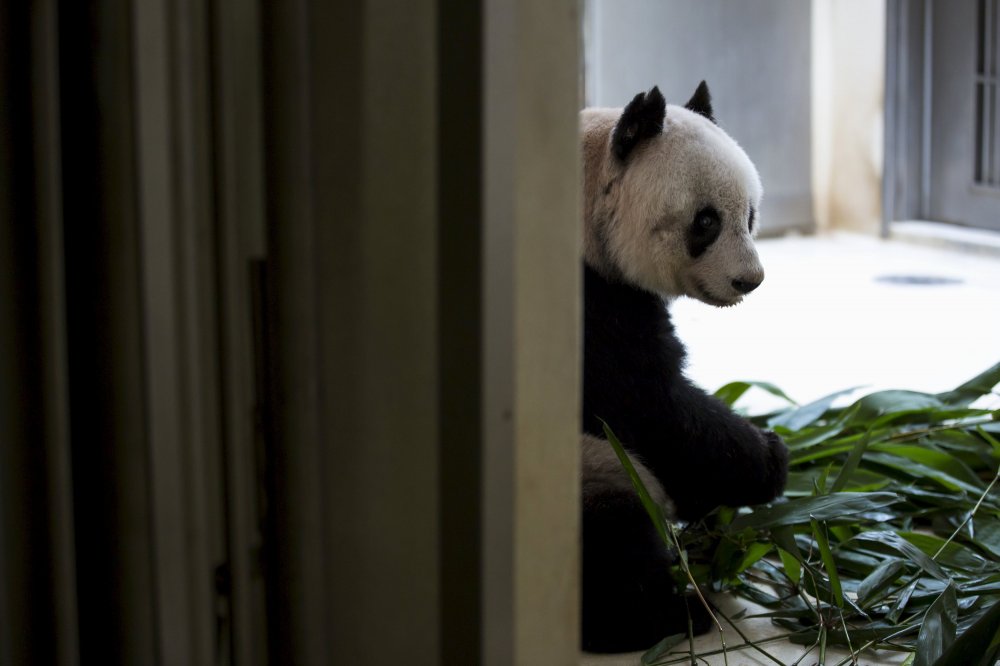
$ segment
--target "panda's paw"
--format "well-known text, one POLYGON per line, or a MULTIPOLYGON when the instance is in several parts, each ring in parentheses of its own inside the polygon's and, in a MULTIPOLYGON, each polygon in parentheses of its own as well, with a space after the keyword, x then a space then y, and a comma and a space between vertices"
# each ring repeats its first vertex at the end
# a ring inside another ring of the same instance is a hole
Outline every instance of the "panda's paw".
POLYGON ((678 634, 686 635, 691 631, 694 636, 706 633, 713 625, 713 620, 708 611, 694 593, 680 594, 674 592, 666 594, 638 596, 602 609, 600 615, 591 612, 589 617, 585 606, 582 628, 581 646, 584 651, 594 653, 625 653, 648 649, 667 636, 678 634))
POLYGON ((724 503, 733 506, 746 506, 766 503, 778 497, 783 493, 787 479, 788 451, 779 435, 771 431, 764 431, 753 428, 757 441, 753 447, 746 450, 741 474, 730 482, 728 496, 724 503))
POLYGON ((763 494, 767 496, 756 503, 769 501, 782 495, 787 481, 788 463, 788 450, 780 436, 772 431, 762 431, 765 440, 766 450, 766 463, 763 494))

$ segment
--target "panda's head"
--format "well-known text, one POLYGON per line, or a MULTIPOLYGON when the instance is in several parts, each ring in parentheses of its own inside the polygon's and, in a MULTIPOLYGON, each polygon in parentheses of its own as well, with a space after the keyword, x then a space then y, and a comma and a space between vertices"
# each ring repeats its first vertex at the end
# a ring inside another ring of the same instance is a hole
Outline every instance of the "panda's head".
POLYGON ((610 278, 620 279, 668 298, 686 295, 716 306, 734 305, 763 281, 764 273, 754 246, 762 188, 756 169, 739 145, 714 123, 708 87, 703 81, 686 106, 667 106, 658 88, 637 95, 624 109, 589 109, 582 113, 585 190, 585 259, 590 266, 610 278))

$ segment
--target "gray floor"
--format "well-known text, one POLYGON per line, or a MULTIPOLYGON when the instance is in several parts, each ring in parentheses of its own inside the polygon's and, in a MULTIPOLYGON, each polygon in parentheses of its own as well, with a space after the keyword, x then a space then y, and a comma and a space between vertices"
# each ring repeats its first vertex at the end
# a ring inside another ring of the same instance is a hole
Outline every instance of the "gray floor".
MULTIPOLYGON (((773 382, 802 403, 842 389, 861 385, 860 393, 889 387, 934 392, 950 389, 1000 360, 1000 256, 946 241, 935 247, 896 240, 885 241, 860 235, 839 234, 817 237, 789 237, 759 242, 759 250, 767 275, 762 287, 736 308, 717 309, 686 298, 671 305, 677 330, 689 349, 688 376, 710 391, 738 378, 773 382)), ((767 619, 750 619, 739 622, 740 629, 755 640, 780 633, 767 619)), ((583 655, 582 665, 638 665, 640 653, 612 656, 583 655)), ((786 664, 801 657, 805 648, 777 641, 763 647, 786 664)), ((773 664, 767 657, 751 649, 729 650, 728 664, 773 664)), ((863 655, 860 664, 898 664, 904 656, 886 651, 863 655)), ((776 404, 767 394, 748 394, 743 406, 754 412, 776 404)), ((719 634, 708 634, 695 641, 696 654, 720 648, 719 634)), ((733 613, 745 604, 723 595, 714 601, 733 613)), ((732 648, 744 641, 727 625, 725 642, 732 648)), ((699 663, 724 664, 722 655, 704 657, 699 663)), ((848 653, 828 653, 826 663, 835 664, 848 653)), ((685 663, 688 644, 677 647, 679 663, 685 663)), ((814 651, 800 663, 816 664, 819 655, 814 651)))

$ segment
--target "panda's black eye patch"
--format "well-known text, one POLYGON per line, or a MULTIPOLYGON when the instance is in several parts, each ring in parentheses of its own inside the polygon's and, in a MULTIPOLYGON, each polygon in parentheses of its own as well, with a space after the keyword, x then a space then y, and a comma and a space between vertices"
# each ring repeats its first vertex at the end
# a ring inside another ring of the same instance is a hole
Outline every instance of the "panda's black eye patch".
POLYGON ((689 255, 693 258, 701 256, 712 244, 718 237, 721 231, 722 224, 719 214, 714 208, 709 206, 698 211, 693 221, 689 226, 686 235, 686 244, 689 255))

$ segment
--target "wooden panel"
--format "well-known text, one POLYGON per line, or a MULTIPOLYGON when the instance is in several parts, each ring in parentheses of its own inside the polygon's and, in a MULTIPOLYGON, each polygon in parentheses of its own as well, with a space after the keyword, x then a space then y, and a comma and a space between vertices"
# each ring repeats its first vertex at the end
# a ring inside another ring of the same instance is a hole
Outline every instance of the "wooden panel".
POLYGON ((579 392, 580 266, 579 171, 577 126, 579 58, 579 4, 568 1, 546 3, 489 1, 486 6, 485 197, 484 425, 485 429, 485 633, 483 661, 488 664, 574 664, 578 653, 579 392))

